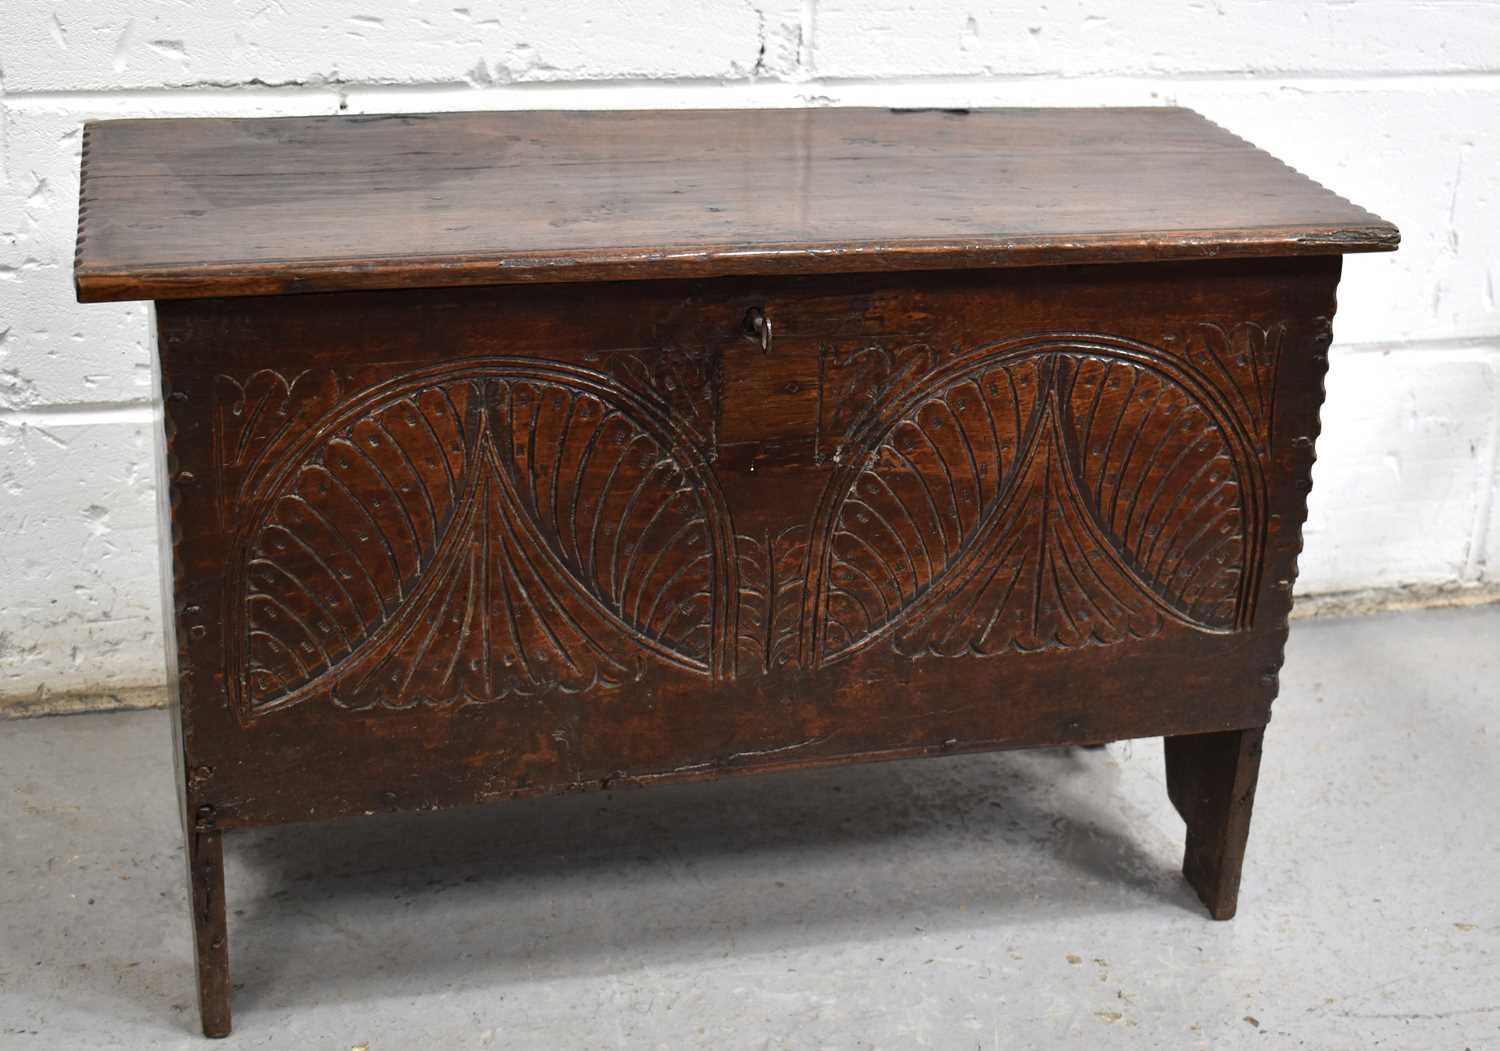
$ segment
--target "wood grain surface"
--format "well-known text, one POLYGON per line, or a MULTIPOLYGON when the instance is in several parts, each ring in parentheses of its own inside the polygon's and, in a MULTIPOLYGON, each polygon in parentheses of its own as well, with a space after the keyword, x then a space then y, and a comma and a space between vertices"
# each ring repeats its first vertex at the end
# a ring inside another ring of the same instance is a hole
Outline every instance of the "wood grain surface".
POLYGON ((81 300, 158 299, 478 284, 934 269, 1336 253, 1395 248, 1396 228, 1326 190, 1195 113, 1179 108, 922 111, 817 108, 799 110, 469 113, 294 118, 130 120, 90 123, 85 130, 76 281, 81 300))
POLYGON ((1251 728, 1267 721, 1284 639, 1338 258, 902 274, 421 290, 182 301, 158 306, 171 453, 173 582, 186 757, 190 815, 209 805, 217 828, 864 758, 1251 728))

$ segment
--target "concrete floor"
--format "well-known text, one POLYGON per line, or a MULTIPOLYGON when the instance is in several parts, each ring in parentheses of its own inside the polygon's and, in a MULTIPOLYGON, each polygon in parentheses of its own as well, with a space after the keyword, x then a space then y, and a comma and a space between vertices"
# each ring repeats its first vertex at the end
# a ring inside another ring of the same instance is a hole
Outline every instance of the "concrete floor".
MULTIPOLYGON (((236 1033, 221 1048, 764 1048, 1490 1048, 1500 1040, 1500 607, 1296 624, 1264 764, 1238 920, 1211 923, 1177 873, 1183 833, 1164 792, 1159 741, 1117 744, 1102 752, 1052 751, 914 761, 624 793, 519 802, 481 810, 236 834, 227 840, 236 1033)), ((0 1048, 203 1048, 196 1021, 165 713, 143 712, 0 723, 0 1048)))

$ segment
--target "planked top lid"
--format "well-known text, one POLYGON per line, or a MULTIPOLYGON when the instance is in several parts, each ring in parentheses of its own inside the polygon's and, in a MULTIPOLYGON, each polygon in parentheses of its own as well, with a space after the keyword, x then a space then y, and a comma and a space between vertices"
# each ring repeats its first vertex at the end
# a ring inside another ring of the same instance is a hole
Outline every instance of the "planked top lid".
POLYGON ((796 110, 458 113, 372 117, 120 120, 86 125, 75 280, 80 301, 160 299, 455 285, 1035 265, 1338 253, 1395 249, 1399 231, 1190 110, 1172 108, 924 111, 820 108, 796 110))

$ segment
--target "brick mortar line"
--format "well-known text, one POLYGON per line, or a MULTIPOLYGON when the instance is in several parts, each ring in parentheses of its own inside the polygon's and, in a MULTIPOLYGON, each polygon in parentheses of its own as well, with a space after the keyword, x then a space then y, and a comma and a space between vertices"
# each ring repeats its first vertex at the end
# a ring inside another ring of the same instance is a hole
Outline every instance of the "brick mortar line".
POLYGON ((32 405, 23 408, 0 410, 0 425, 47 427, 72 426, 92 426, 104 423, 146 424, 153 423, 160 408, 159 403, 151 401, 127 401, 110 403, 53 403, 32 405))
POLYGON ((1486 335, 1404 339, 1400 340, 1360 342, 1334 342, 1331 348, 1333 353, 1380 354, 1424 350, 1453 352, 1476 351, 1482 354, 1500 352, 1500 332, 1486 335))
POLYGON ((267 83, 249 79, 124 88, 8 89, 0 96, 0 104, 16 107, 126 99, 161 100, 200 98, 213 101, 242 95, 260 98, 316 98, 355 99, 362 94, 425 96, 451 94, 476 97, 501 97, 546 93, 668 92, 673 91, 714 93, 744 91, 791 97, 818 89, 847 90, 910 87, 926 88, 1034 85, 1045 88, 1127 85, 1193 84, 1335 92, 1390 84, 1406 91, 1425 82, 1446 87, 1469 80, 1500 88, 1500 70, 1481 70, 1355 71, 1222 71, 1141 73, 1031 74, 914 74, 885 77, 821 75, 804 78, 618 77, 522 81, 503 85, 476 86, 465 80, 405 82, 318 80, 267 83))

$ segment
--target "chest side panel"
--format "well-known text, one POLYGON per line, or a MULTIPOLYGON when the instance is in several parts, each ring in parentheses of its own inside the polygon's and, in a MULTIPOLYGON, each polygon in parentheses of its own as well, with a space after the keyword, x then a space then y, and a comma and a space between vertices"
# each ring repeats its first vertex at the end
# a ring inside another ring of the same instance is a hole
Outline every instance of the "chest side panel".
POLYGON ((1338 262, 1318 260, 780 280, 652 283, 304 296, 162 305, 160 344, 172 427, 184 742, 194 787, 228 825, 303 815, 455 803, 531 791, 855 758, 1213 730, 1264 724, 1274 692, 1311 457, 1338 262))

